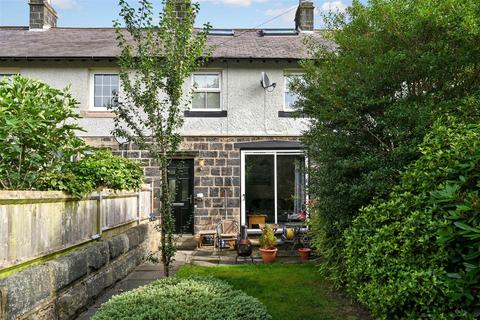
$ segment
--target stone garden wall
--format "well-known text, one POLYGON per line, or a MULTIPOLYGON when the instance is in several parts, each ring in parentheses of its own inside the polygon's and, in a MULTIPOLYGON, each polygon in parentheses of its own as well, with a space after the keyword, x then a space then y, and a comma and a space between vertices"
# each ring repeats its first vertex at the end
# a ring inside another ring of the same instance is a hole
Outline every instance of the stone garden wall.
POLYGON ((31 266, 0 279, 0 319, 43 319, 74 319, 76 315, 82 311, 104 290, 123 278, 145 259, 149 252, 157 251, 158 245, 158 233, 154 228, 154 223, 143 223, 109 239, 104 239, 92 242, 80 248, 45 262, 31 266))

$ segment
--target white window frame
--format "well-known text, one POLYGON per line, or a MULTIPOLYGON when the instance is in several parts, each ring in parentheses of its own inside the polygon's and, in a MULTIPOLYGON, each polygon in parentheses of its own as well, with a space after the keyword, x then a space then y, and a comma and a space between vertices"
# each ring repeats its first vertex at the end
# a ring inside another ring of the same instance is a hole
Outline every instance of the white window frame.
POLYGON ((222 85, 222 71, 198 71, 193 73, 192 73, 190 86, 193 90, 193 92, 203 92, 207 93, 210 92, 219 93, 220 97, 220 104, 219 108, 193 108, 193 99, 192 97, 192 102, 190 108, 191 111, 213 111, 213 112, 217 111, 222 111, 223 109, 222 85), (214 88, 206 88, 199 90, 197 90, 194 86, 194 76, 196 76, 197 75, 218 75, 219 77, 219 87, 218 89, 214 88))
POLYGON ((294 112, 298 110, 291 108, 287 106, 286 101, 286 96, 290 91, 288 90, 287 83, 287 78, 293 76, 303 76, 304 74, 304 72, 300 71, 288 71, 284 72, 284 85, 283 104, 283 111, 288 112, 294 112))
POLYGON ((114 69, 108 68, 110 69, 94 69, 90 70, 89 79, 89 111, 108 112, 112 112, 112 111, 105 107, 95 107, 94 101, 94 97, 95 91, 94 92, 95 82, 95 75, 117 75, 119 78, 119 85, 118 89, 120 94, 121 87, 120 80, 119 71, 118 69, 114 69))
MULTIPOLYGON (((300 155, 304 156, 305 160, 305 167, 309 166, 308 165, 308 159, 305 152, 301 150, 295 149, 290 150, 241 150, 240 169, 241 167, 241 214, 241 225, 247 225, 246 209, 245 170, 245 157, 248 155, 274 155, 274 206, 275 224, 279 223, 278 222, 278 209, 277 172, 277 156, 288 155, 300 155)), ((309 199, 308 191, 308 175, 306 171, 305 176, 305 197, 307 203, 309 199)), ((248 229, 248 231, 257 231, 260 229, 248 229)))

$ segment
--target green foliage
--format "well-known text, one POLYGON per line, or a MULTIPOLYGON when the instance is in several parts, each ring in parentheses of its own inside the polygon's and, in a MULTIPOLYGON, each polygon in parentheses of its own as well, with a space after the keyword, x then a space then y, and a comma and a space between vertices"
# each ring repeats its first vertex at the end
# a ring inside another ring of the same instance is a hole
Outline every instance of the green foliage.
POLYGON ((75 111, 77 102, 71 95, 67 89, 61 90, 53 88, 42 82, 19 76, 0 79, 0 188, 14 190, 28 190, 37 188, 40 177, 46 173, 60 170, 73 156, 81 153, 85 147, 82 139, 76 137, 76 132, 82 129, 74 123, 78 116, 75 111))
MULTIPOLYGON (((325 259, 324 266, 338 283, 342 281, 345 272, 343 251, 344 243, 343 233, 362 207, 369 204, 374 198, 385 198, 397 182, 399 174, 407 164, 419 157, 418 146, 437 118, 441 115, 458 113, 465 97, 478 91, 480 82, 480 46, 480 2, 473 0, 374 0, 365 5, 356 0, 345 14, 334 14, 327 17, 327 36, 335 43, 336 49, 332 50, 320 44, 310 43, 315 59, 301 63, 305 70, 304 80, 293 85, 301 97, 298 106, 304 113, 313 119, 311 128, 303 138, 312 164, 310 175, 310 192, 316 203, 312 216, 313 243, 325 259)), ((478 115, 477 108, 463 109, 461 113, 478 115)))
POLYGON ((266 249, 272 249, 276 247, 277 240, 273 229, 271 225, 267 224, 263 227, 262 232, 262 234, 259 239, 259 241, 261 248, 266 249))
POLYGON ((127 0, 119 0, 121 22, 115 21, 118 46, 121 51, 119 58, 121 88, 117 102, 110 107, 116 114, 114 135, 125 138, 148 151, 161 168, 161 192, 158 196, 160 219, 157 228, 161 233, 161 242, 160 247, 165 273, 168 277, 170 264, 176 251, 173 238, 175 224, 172 212, 173 193, 168 186, 168 166, 178 147, 181 140, 179 132, 183 122, 182 111, 189 103, 191 97, 184 94, 183 87, 185 80, 207 60, 210 50, 205 48, 209 25, 200 30, 194 28, 195 19, 199 10, 199 4, 186 1, 162 0, 160 15, 154 14, 152 2, 148 0, 139 0, 138 10, 131 6, 127 0), (177 9, 181 10, 182 18, 177 17, 177 9), (158 23, 153 22, 158 19, 158 23))
POLYGON ((78 161, 72 162, 63 167, 61 171, 48 173, 41 177, 40 182, 40 186, 42 190, 60 190, 79 197, 83 196, 95 190, 104 188, 118 190, 139 190, 143 181, 143 172, 140 166, 136 161, 112 155, 111 151, 103 150, 98 150, 86 155, 78 161))
POLYGON ((421 157, 410 165, 401 176, 401 183, 393 189, 387 201, 378 200, 363 209, 346 233, 346 245, 345 254, 349 289, 381 319, 474 319, 480 316, 479 300, 480 270, 479 250, 480 244, 480 208, 479 201, 480 179, 480 124, 464 124, 450 118, 438 121, 421 145, 421 157))
POLYGON ((183 279, 175 278, 164 278, 149 285, 114 297, 102 306, 92 319, 97 320, 126 319, 159 319, 211 320, 215 319, 222 320, 260 320, 271 319, 264 305, 254 298, 247 295, 242 291, 233 289, 230 285, 220 280, 206 277, 192 277, 183 279))

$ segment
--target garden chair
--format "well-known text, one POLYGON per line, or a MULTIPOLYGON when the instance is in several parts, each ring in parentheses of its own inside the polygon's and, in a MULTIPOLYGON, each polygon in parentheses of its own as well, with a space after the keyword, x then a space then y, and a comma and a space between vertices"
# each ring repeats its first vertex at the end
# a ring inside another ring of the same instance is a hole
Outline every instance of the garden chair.
POLYGON ((217 236, 216 234, 217 247, 219 251, 219 253, 222 249, 223 245, 222 246, 222 241, 232 241, 236 242, 238 237, 239 229, 237 221, 233 219, 224 219, 226 220, 221 220, 217 225, 217 236))

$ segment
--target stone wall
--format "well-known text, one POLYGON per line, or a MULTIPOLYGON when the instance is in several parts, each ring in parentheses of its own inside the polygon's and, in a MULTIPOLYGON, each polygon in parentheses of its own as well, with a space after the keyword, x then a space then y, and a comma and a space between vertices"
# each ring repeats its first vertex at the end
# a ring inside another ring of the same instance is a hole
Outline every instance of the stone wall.
MULTIPOLYGON (((280 140, 285 141, 298 141, 299 137, 184 137, 177 157, 194 159, 194 194, 203 193, 204 199, 196 202, 197 206, 194 219, 195 233, 201 230, 210 229, 224 217, 226 211, 229 218, 240 220, 241 179, 240 156, 240 150, 235 148, 235 143, 244 142, 280 140), (200 166, 200 160, 203 160, 203 166, 200 166)), ((118 155, 139 160, 144 168, 147 183, 153 182, 154 187, 158 190, 159 186, 159 169, 146 151, 136 150, 135 146, 125 146, 125 150, 113 151, 118 155)), ((105 137, 97 140, 88 142, 96 146, 102 146, 100 141, 108 141, 105 137)))
POLYGON ((154 228, 154 223, 145 223, 132 228, 121 234, 114 237, 93 242, 84 247, 43 263, 32 266, 0 279, 0 319, 49 319, 72 319, 83 310, 104 290, 123 278, 145 259, 147 253, 158 251, 158 233, 154 228))

